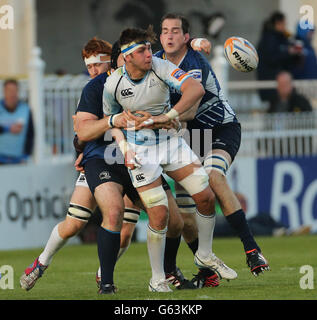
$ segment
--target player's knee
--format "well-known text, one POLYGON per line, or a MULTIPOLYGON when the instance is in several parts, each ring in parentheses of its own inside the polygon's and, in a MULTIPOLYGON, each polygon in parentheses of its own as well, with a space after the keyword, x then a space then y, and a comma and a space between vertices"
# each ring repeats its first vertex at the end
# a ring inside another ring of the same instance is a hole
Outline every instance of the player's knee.
POLYGON ((167 211, 168 205, 168 199, 165 191, 162 186, 162 185, 156 187, 140 192, 140 196, 146 208, 153 208, 159 206, 164 206, 167 208, 163 209, 167 211))
MULTIPOLYGON (((108 226, 110 229, 111 230, 115 230, 119 227, 121 227, 124 210, 124 209, 122 206, 118 205, 112 205, 108 210, 106 219, 107 219, 108 226)), ((102 221, 105 221, 105 217, 104 220, 102 221)))
POLYGON ((192 196, 196 204, 197 208, 197 210, 201 213, 207 213, 214 212, 216 198, 214 193, 209 186, 205 188, 206 189, 198 194, 196 194, 192 196))
POLYGON ((199 168, 194 171, 194 172, 178 182, 188 193, 191 196, 198 194, 202 192, 208 187, 209 187, 209 179, 207 174, 203 167, 199 167, 199 168))
POLYGON ((75 219, 71 217, 68 216, 64 221, 59 224, 59 233, 61 237, 65 240, 74 236, 78 234, 83 228, 86 224, 86 222, 84 222, 81 220, 75 219))

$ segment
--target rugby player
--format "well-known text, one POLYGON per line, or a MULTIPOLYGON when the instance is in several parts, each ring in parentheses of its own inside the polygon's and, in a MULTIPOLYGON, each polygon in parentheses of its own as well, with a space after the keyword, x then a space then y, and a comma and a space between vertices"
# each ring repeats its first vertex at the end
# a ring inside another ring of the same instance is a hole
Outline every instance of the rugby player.
MULTIPOLYGON (((208 177, 195 154, 190 149, 182 138, 178 138, 175 134, 168 138, 166 133, 154 131, 150 132, 141 128, 145 123, 139 129, 137 124, 135 128, 130 128, 124 132, 127 138, 128 144, 132 145, 134 151, 141 161, 141 167, 130 170, 131 179, 139 194, 149 216, 148 237, 148 249, 152 270, 152 277, 149 284, 149 291, 169 292, 170 290, 166 282, 163 264, 163 259, 168 217, 168 207, 166 194, 162 187, 161 177, 162 167, 166 173, 188 190, 195 202, 197 207, 196 214, 198 222, 199 236, 199 247, 195 256, 195 262, 205 267, 213 265, 211 249, 211 217, 214 210, 214 196, 208 184, 208 177), (165 147, 169 139, 169 147, 168 154, 165 147), (179 151, 183 159, 179 161, 179 151)), ((155 123, 169 123, 194 105, 204 94, 204 88, 189 75, 171 63, 152 57, 151 44, 155 39, 155 35, 151 28, 147 30, 137 29, 127 29, 122 32, 120 38, 121 50, 125 59, 125 65, 117 70, 106 80, 104 91, 104 111, 110 127, 125 128, 128 110, 137 113, 145 110, 155 116, 155 123), (170 110, 169 97, 169 87, 173 87, 182 92, 182 99, 170 110)), ((236 277, 236 273, 226 266, 226 273, 224 277, 232 279, 236 277)))
MULTIPOLYGON (((64 246, 68 239, 77 234, 86 224, 92 213, 96 207, 96 202, 90 190, 86 181, 85 175, 81 173, 78 178, 71 198, 67 214, 64 220, 56 225, 53 229, 46 245, 43 251, 28 268, 26 268, 20 279, 20 284, 23 289, 30 290, 34 286, 36 282, 43 274, 51 262, 55 254, 64 246)), ((107 72, 110 68, 110 60, 112 49, 111 44, 103 40, 93 38, 85 45, 82 51, 82 57, 85 63, 88 72, 91 79, 93 79, 99 75, 107 72)), ((78 148, 78 142, 74 144, 78 148)))
MULTIPOLYGON (((43 251, 37 259, 25 270, 20 279, 20 283, 22 288, 29 290, 34 286, 36 282, 42 275, 51 262, 55 254, 64 246, 68 239, 79 233, 86 224, 92 213, 96 207, 96 202, 90 190, 86 180, 85 174, 81 173, 77 180, 75 188, 70 201, 70 205, 65 220, 56 225, 53 229, 49 239, 43 251)), ((112 51, 111 45, 106 41, 94 38, 87 43, 82 51, 82 57, 86 65, 90 78, 93 79, 99 75, 109 71, 110 67, 110 55, 112 51)), ((125 207, 120 248, 117 259, 125 252, 129 245, 131 240, 130 234, 133 233, 135 223, 136 223, 140 214, 140 209, 135 206, 133 208, 128 205, 133 203, 125 196, 124 201, 129 204, 125 207)), ((114 56, 111 55, 111 65, 123 64, 122 57, 117 54, 114 56)), ((76 135, 74 142, 75 148, 79 154, 85 145, 78 140, 76 135)), ((80 172, 79 159, 77 159, 75 165, 80 172)))
MULTIPOLYGON (((201 129, 200 139, 201 149, 200 153, 204 155, 204 167, 209 175, 210 186, 214 193, 228 222, 237 233, 242 241, 246 257, 247 264, 253 274, 257 275, 264 270, 268 270, 269 266, 251 232, 240 203, 226 180, 226 173, 239 150, 241 138, 241 128, 236 116, 223 94, 213 70, 205 57, 187 46, 189 38, 189 23, 185 17, 175 14, 167 14, 161 20, 161 33, 160 38, 163 49, 156 55, 172 62, 201 82, 206 92, 199 105, 193 120, 187 121, 187 128, 192 136, 193 129, 201 129), (203 150, 204 142, 203 130, 212 129, 212 141, 211 150, 203 150)), ((195 252, 199 246, 194 216, 195 204, 192 198, 178 183, 176 189, 177 203, 181 211, 184 222, 183 236, 190 248, 195 252)), ((196 283, 203 280, 203 286, 208 280, 205 276, 207 272, 201 269, 196 278, 196 283)), ((181 96, 177 91, 171 90, 171 102, 174 106, 179 100, 181 96)))
MULTIPOLYGON (((55 254, 64 246, 68 239, 78 234, 86 224, 91 214, 96 209, 96 202, 90 190, 86 180, 85 174, 81 173, 78 178, 74 191, 72 195, 68 212, 65 220, 54 227, 44 250, 40 255, 25 271, 21 277, 20 282, 22 288, 29 290, 34 286, 36 282, 42 275, 51 262, 55 254)), ((92 79, 105 72, 109 72, 109 68, 111 45, 107 42, 93 37, 85 46, 82 52, 82 56, 84 60, 89 74, 92 79)), ((126 195, 124 198, 125 207, 121 237, 120 248, 117 259, 119 259, 129 246, 135 226, 138 220, 140 214, 140 210, 126 195)), ((169 222, 170 233, 175 234, 180 234, 182 227, 182 222, 177 213, 178 209, 171 192, 165 181, 164 188, 168 195, 168 201, 172 213, 175 212, 169 222)), ((118 46, 115 42, 111 55, 111 68, 113 70, 124 63, 118 46)), ((183 277, 182 273, 178 270, 178 278, 172 282, 179 289, 192 289, 195 287, 183 277)), ((75 150, 82 155, 82 152, 85 144, 79 141, 76 136, 74 140, 75 150)), ((75 163, 77 171, 84 171, 80 163, 83 157, 79 157, 75 163)), ((99 267, 96 277, 98 287, 100 287, 101 277, 101 271, 99 267)))

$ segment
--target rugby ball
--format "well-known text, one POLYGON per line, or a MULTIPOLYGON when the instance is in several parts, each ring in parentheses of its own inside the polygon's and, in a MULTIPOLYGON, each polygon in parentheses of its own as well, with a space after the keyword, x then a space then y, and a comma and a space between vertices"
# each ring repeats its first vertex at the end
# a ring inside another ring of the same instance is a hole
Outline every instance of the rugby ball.
POLYGON ((250 72, 256 69, 258 64, 258 60, 259 60, 257 52, 253 45, 247 40, 243 38, 239 37, 231 37, 226 40, 224 47, 224 54, 227 60, 232 67, 236 70, 242 72, 250 72))

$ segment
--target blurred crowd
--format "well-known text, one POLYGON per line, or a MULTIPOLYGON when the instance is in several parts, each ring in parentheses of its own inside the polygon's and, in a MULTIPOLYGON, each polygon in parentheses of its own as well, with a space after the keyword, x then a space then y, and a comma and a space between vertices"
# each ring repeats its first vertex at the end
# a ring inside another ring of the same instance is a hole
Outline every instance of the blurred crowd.
POLYGON ((259 93, 262 101, 268 101, 270 106, 267 112, 290 112, 311 111, 312 107, 307 98, 298 93, 294 87, 293 83, 293 79, 298 80, 317 79, 317 65, 316 54, 312 44, 315 29, 308 21, 298 22, 294 35, 288 31, 286 27, 287 23, 286 16, 281 12, 274 12, 263 24, 262 30, 257 48, 259 57, 259 64, 257 70, 257 80, 277 80, 277 90, 271 89, 260 90, 259 93))
POLYGON ((31 109, 27 103, 20 101, 19 96, 19 83, 14 79, 6 79, 3 84, 3 98, 0 102, 0 164, 12 164, 25 163, 32 153, 34 136, 34 130, 31 109))

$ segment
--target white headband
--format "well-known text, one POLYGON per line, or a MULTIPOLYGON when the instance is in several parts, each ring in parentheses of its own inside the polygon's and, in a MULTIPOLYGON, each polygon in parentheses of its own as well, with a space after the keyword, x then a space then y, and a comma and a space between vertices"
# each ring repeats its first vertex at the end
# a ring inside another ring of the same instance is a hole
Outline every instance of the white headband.
POLYGON ((125 57, 133 52, 139 48, 145 45, 150 45, 150 42, 146 41, 142 41, 140 42, 132 42, 128 44, 121 46, 121 52, 123 55, 125 57))
POLYGON ((88 64, 101 63, 108 63, 111 61, 109 60, 108 59, 109 55, 105 54, 99 54, 95 56, 93 55, 92 54, 89 58, 85 58, 84 60, 87 67, 88 64))

